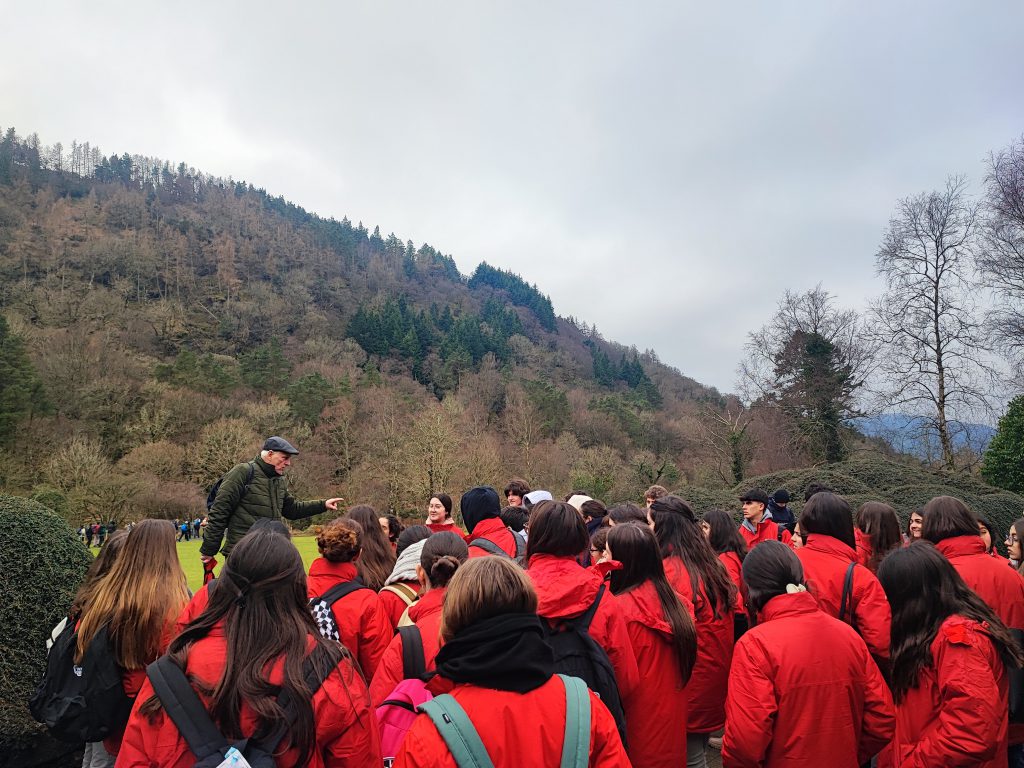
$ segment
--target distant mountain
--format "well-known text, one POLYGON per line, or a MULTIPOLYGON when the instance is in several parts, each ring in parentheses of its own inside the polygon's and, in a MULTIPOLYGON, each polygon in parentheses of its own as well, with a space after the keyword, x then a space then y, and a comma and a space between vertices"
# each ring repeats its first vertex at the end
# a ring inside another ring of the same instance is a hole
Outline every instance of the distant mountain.
MULTIPOLYGON (((914 456, 923 460, 938 460, 942 453, 937 434, 927 418, 904 414, 890 413, 851 420, 851 425, 867 436, 882 439, 896 451, 914 456)), ((968 448, 977 453, 983 452, 995 433, 995 428, 988 425, 955 421, 950 423, 952 439, 956 450, 968 448)))

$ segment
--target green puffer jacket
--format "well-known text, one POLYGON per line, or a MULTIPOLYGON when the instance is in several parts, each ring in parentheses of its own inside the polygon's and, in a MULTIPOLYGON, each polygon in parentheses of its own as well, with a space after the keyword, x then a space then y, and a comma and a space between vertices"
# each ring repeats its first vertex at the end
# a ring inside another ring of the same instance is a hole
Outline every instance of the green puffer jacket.
POLYGON ((278 475, 274 467, 257 457, 253 461, 235 465, 224 477, 209 513, 200 553, 205 556, 215 556, 223 538, 227 535, 222 552, 226 557, 239 539, 247 533, 256 519, 260 517, 298 519, 318 514, 326 510, 324 500, 298 502, 288 491, 286 477, 278 475), (254 465, 253 478, 248 490, 242 494, 249 472, 250 464, 254 465))

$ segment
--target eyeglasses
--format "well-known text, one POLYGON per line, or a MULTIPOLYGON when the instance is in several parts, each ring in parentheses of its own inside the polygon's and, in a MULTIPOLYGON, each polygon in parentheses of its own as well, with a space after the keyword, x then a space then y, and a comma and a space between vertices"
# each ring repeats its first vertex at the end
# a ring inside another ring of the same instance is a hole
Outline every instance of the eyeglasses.
POLYGON ((1016 533, 1011 533, 1006 537, 1006 542, 1011 543, 1018 543, 1019 539, 1016 533))

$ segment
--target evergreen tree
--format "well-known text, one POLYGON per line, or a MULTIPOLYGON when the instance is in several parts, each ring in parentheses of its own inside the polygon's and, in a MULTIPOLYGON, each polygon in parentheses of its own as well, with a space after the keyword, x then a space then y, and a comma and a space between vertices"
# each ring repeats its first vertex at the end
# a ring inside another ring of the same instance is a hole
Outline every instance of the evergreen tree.
POLYGON ((1006 413, 1000 418, 997 430, 984 454, 981 472, 983 477, 993 485, 1019 494, 1024 492, 1024 396, 1018 396, 1009 403, 1006 413))
POLYGON ((291 370, 291 364, 284 356, 280 342, 276 338, 265 344, 243 353, 239 357, 242 380, 248 385, 258 390, 274 393, 280 392, 286 383, 291 370))
POLYGON ((17 435, 17 427, 22 420, 35 414, 48 411, 50 407, 42 383, 25 351, 23 340, 10 332, 6 319, 0 314, 0 445, 11 445, 17 435))

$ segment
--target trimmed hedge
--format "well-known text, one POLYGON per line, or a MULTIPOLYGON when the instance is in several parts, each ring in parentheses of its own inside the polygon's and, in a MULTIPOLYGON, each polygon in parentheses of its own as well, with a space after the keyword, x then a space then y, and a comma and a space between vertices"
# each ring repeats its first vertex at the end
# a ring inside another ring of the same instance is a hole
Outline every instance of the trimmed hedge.
POLYGON ((1004 538, 1012 523, 1024 515, 1024 497, 988 485, 975 476, 931 470, 919 465, 903 464, 880 457, 860 456, 845 461, 811 468, 781 471, 746 479, 734 488, 728 490, 685 487, 676 492, 690 502, 698 514, 715 507, 732 510, 739 520, 738 495, 751 488, 758 487, 770 494, 779 488, 786 488, 793 498, 789 506, 798 515, 802 508, 804 492, 813 481, 824 484, 844 496, 854 509, 868 500, 882 501, 893 506, 905 527, 910 512, 921 507, 935 496, 948 495, 960 498, 976 513, 987 518, 994 527, 993 538, 1001 552, 1004 538))
POLYGON ((26 704, 45 667, 46 651, 45 642, 54 625, 65 616, 71 601, 92 559, 91 554, 67 523, 51 510, 32 500, 0 494, 0 530, 4 531, 5 540, 0 548, 0 571, 10 586, 0 604, 0 686, 4 692, 0 699, 0 753, 7 755, 35 740, 43 730, 31 717, 26 704))

